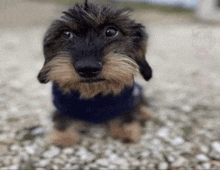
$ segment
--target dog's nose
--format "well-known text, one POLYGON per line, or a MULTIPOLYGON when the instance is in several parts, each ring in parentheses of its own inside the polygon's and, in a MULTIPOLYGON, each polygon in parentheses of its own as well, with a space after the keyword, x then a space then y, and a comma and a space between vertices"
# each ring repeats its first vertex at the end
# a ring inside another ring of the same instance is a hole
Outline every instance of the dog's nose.
POLYGON ((75 69, 80 76, 86 78, 90 78, 95 77, 101 72, 102 68, 102 63, 100 62, 84 61, 79 61, 75 63, 75 69))

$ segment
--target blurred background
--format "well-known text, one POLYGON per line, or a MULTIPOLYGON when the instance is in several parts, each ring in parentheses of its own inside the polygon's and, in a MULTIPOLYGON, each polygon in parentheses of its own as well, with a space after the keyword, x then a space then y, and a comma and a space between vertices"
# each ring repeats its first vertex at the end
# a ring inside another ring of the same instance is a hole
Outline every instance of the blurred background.
MULTIPOLYGON (((46 169, 93 169, 97 168, 120 169, 169 169, 188 168, 201 169, 220 168, 220 75, 220 27, 220 0, 133 0, 129 1, 123 0, 95 0, 97 2, 110 4, 119 8, 124 7, 131 7, 134 11, 131 17, 144 24, 149 35, 149 40, 146 57, 154 72, 153 79, 146 83, 139 75, 136 80, 141 84, 149 104, 149 109, 154 113, 151 121, 147 122, 143 130, 141 140, 136 144, 129 145, 111 139, 102 127, 91 128, 89 132, 83 136, 82 143, 65 149, 50 145, 48 135, 52 128, 50 114, 54 109, 51 103, 51 84, 42 85, 38 82, 36 77, 43 64, 42 41, 45 32, 52 21, 61 16, 61 12, 75 4, 76 0, 0 0, 0 169, 35 169, 39 168, 46 169)), ((79 0, 77 2, 84 2, 79 0)))

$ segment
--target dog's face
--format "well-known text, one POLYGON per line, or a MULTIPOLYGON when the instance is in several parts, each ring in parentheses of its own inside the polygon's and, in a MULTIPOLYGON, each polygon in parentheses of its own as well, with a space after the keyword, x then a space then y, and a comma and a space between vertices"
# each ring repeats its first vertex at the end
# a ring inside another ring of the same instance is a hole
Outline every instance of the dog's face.
POLYGON ((134 77, 138 69, 143 76, 145 80, 149 80, 152 75, 152 71, 145 59, 146 46, 147 40, 147 35, 144 30, 144 26, 131 20, 128 15, 129 11, 125 9, 117 10, 104 5, 94 4, 82 5, 76 4, 73 8, 66 11, 60 20, 54 21, 46 33, 44 40, 44 48, 45 62, 43 67, 38 76, 39 81, 42 83, 47 83, 48 81, 52 81, 58 84, 65 92, 69 92, 73 90, 79 91, 82 97, 90 98, 100 93, 107 94, 111 93, 116 94, 120 93, 124 88, 126 86, 132 86, 134 77))

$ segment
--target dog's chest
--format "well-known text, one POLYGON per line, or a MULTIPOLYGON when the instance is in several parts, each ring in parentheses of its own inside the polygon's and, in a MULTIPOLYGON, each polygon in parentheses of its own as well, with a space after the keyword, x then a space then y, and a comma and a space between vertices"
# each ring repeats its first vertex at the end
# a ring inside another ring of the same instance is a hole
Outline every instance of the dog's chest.
POLYGON ((105 96, 99 95, 91 99, 80 99, 80 96, 78 92, 74 92, 70 94, 64 94, 60 88, 55 84, 53 84, 52 91, 53 99, 53 103, 58 111, 65 116, 67 116, 73 119, 77 119, 82 120, 89 122, 96 123, 102 123, 121 115, 135 106, 140 101, 141 97, 141 87, 136 83, 131 87, 127 88, 119 95, 115 96, 111 95, 105 96))

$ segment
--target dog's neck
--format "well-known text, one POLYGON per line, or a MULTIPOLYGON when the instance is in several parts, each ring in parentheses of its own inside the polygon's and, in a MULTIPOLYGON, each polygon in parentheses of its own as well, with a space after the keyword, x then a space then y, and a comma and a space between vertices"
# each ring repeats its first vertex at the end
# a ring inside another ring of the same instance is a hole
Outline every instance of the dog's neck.
POLYGON ((118 96, 110 95, 104 96, 100 94, 91 99, 81 99, 80 96, 79 92, 73 92, 69 94, 65 94, 58 85, 54 84, 53 85, 52 89, 53 97, 53 102, 55 106, 60 113, 70 117, 74 119, 78 119, 90 122, 97 123, 102 123, 121 115, 136 105, 140 101, 141 97, 141 88, 138 84, 134 83, 133 87, 129 87, 125 88, 118 96))

